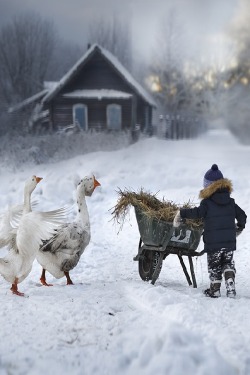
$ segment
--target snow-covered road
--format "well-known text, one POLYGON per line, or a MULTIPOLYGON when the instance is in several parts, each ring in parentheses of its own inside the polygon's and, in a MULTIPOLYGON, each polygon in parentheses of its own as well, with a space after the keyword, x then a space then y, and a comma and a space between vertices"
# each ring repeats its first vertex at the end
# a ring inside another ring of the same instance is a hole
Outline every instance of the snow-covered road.
MULTIPOLYGON (((64 279, 57 280, 48 274, 47 281, 53 283, 54 287, 43 287, 39 281, 41 268, 36 261, 31 273, 25 281, 20 284, 20 290, 26 293, 27 299, 11 295, 8 283, 0 277, 0 374, 49 375, 65 374, 80 375, 132 375, 136 374, 201 375, 250 375, 250 324, 249 320, 250 302, 250 290, 249 223, 238 241, 238 249, 235 253, 237 297, 234 301, 226 298, 224 285, 221 299, 209 299, 203 296, 202 291, 208 284, 206 255, 193 260, 198 286, 197 290, 188 286, 177 256, 171 255, 165 259, 159 279, 154 285, 141 280, 138 271, 138 264, 132 260, 137 251, 139 236, 136 220, 132 208, 122 229, 111 220, 111 210, 117 199, 116 189, 130 188, 136 191, 142 187, 158 196, 179 203, 191 200, 198 203, 198 196, 204 173, 216 162, 226 178, 232 179, 234 189, 232 195, 249 216, 250 208, 249 156, 250 147, 240 146, 227 131, 212 131, 200 139, 174 142, 154 138, 146 139, 120 151, 92 153, 59 163, 36 166, 32 169, 24 166, 20 172, 12 174, 9 170, 1 169, 0 202, 1 212, 10 204, 21 202, 24 182, 29 175, 36 174, 45 177, 35 191, 33 197, 39 201, 39 209, 47 210, 73 202, 75 183, 86 174, 93 172, 102 185, 87 202, 90 214, 92 238, 78 265, 71 274, 74 285, 66 287, 64 279)), ((198 251, 204 249, 201 241, 198 251)), ((7 251, 1 249, 0 257, 7 251)))

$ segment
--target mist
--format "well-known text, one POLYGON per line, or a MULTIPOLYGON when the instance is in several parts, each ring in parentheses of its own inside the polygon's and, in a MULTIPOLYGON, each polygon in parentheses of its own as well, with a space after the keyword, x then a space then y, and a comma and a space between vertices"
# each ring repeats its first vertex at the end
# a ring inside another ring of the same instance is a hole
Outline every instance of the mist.
MULTIPOLYGON (((248 70, 235 75, 235 71, 249 60, 247 55, 242 57, 243 37, 247 41, 249 19, 248 15, 249 5, 247 0, 212 0, 208 2, 197 0, 170 0, 166 2, 159 0, 129 0, 125 3, 117 0, 75 0, 70 3, 66 0, 60 0, 60 7, 56 1, 46 0, 42 2, 27 0, 20 1, 16 0, 0 0, 0 27, 6 25, 12 21, 15 16, 34 11, 44 18, 52 21, 56 28, 59 36, 68 43, 79 47, 78 51, 62 54, 63 60, 59 54, 57 45, 57 51, 53 50, 59 60, 54 62, 58 76, 53 76, 55 70, 51 70, 49 74, 49 80, 58 80, 86 50, 88 43, 95 43, 95 38, 90 39, 90 28, 101 31, 100 22, 104 21, 103 26, 124 22, 123 36, 117 32, 116 47, 111 43, 111 51, 108 46, 104 46, 117 56, 139 82, 146 86, 146 79, 151 73, 154 64, 161 54, 161 69, 168 73, 171 65, 178 68, 179 76, 179 84, 189 79, 188 73, 193 74, 193 82, 189 81, 190 88, 195 79, 199 80, 204 93, 203 102, 208 101, 211 111, 201 114, 207 119, 218 115, 226 118, 228 124, 232 124, 231 118, 241 118, 242 129, 248 121, 247 101, 245 99, 242 112, 231 114, 232 110, 243 97, 248 97, 248 86, 241 87, 242 82, 238 81, 248 70), (120 47, 132 61, 131 65, 126 65, 117 52, 120 47), (232 79, 234 87, 228 94, 223 85, 232 79), (131 39, 131 43, 124 44, 124 31, 131 39), (168 49, 172 62, 164 56, 164 49, 168 49), (69 64, 64 65, 69 55, 69 64), (215 74, 211 79, 210 74, 215 74)), ((191 107, 186 100, 187 105, 184 109, 186 113, 194 113, 198 101, 201 97, 200 92, 193 92, 193 102, 191 107)), ((164 106, 170 108, 176 114, 184 108, 173 109, 172 102, 166 103, 167 96, 163 93, 164 106)), ((186 98, 190 98, 190 94, 186 91, 186 98)), ((165 80, 165 86, 170 83, 165 80)), ((171 83, 175 84, 173 79, 171 83)))
POLYGON ((88 0, 60 1, 60 7, 56 1, 44 0, 43 2, 37 1, 23 0, 20 4, 20 0, 0 0, 0 26, 4 25, 17 15, 29 11, 36 11, 43 17, 51 19, 55 24, 61 37, 67 41, 77 44, 83 48, 87 46, 88 28, 97 22, 100 17, 111 21, 115 14, 130 21, 133 49, 136 58, 146 59, 151 56, 157 43, 157 37, 162 23, 169 23, 169 18, 173 12, 178 16, 178 25, 181 24, 184 30, 183 37, 179 39, 180 46, 183 50, 183 56, 187 54, 193 58, 198 54, 204 56, 205 60, 214 55, 221 55, 222 50, 226 58, 228 51, 232 51, 232 45, 225 35, 227 27, 234 19, 239 11, 240 0, 212 0, 208 2, 197 0, 173 0, 166 2, 159 0, 130 0, 126 2, 114 0, 105 0, 105 7, 102 0, 88 0))

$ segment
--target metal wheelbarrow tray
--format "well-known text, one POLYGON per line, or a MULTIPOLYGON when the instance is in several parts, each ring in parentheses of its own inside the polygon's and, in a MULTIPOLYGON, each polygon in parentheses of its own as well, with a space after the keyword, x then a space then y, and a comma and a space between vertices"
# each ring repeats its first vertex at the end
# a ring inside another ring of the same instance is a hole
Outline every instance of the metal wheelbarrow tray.
POLYGON ((173 254, 177 255, 189 285, 193 285, 195 289, 197 286, 193 264, 192 257, 202 255, 205 251, 197 252, 195 251, 199 244, 203 229, 201 226, 194 227, 186 224, 183 224, 180 228, 176 229, 173 227, 172 223, 149 216, 139 208, 135 206, 134 208, 140 235, 140 239, 138 249, 138 253, 133 259, 138 262, 139 273, 142 280, 148 281, 150 280, 153 285, 158 278, 161 271, 163 261, 169 254, 173 254), (191 277, 190 277, 184 262, 182 256, 187 256, 189 261, 191 277))

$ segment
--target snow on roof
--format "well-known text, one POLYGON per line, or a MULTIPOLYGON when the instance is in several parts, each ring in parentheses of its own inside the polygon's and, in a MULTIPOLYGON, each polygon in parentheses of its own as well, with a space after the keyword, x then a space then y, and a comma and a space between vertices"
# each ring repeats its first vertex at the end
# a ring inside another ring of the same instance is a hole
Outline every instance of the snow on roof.
POLYGON ((44 81, 43 85, 44 87, 44 89, 52 90, 58 83, 57 81, 44 81))
POLYGON ((78 90, 68 93, 64 94, 63 97, 68 98, 87 98, 91 99, 93 98, 97 98, 100 100, 107 98, 124 99, 128 99, 132 97, 132 94, 127 93, 119 91, 113 90, 103 89, 99 89, 101 90, 78 90))
POLYGON ((51 99, 63 88, 72 77, 72 76, 76 74, 82 66, 94 52, 95 50, 99 50, 99 51, 113 66, 116 70, 128 83, 145 101, 155 107, 156 107, 156 103, 152 97, 133 77, 127 70, 118 60, 114 55, 102 47, 94 43, 86 52, 77 62, 62 78, 52 90, 48 92, 46 96, 43 98, 43 102, 49 101, 51 99))
POLYGON ((45 89, 26 99, 20 103, 17 103, 19 104, 13 106, 8 109, 8 113, 12 113, 28 105, 33 103, 35 101, 41 98, 47 94, 49 90, 47 89, 45 89))

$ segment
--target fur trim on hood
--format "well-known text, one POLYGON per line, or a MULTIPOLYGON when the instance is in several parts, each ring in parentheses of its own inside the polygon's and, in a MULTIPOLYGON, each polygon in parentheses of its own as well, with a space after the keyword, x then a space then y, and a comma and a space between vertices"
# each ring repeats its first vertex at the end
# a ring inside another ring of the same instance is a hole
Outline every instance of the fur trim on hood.
POLYGON ((207 187, 201 190, 199 194, 199 198, 202 199, 206 199, 210 197, 212 195, 218 190, 222 189, 226 189, 230 192, 228 193, 232 193, 233 189, 232 183, 229 179, 223 178, 224 179, 220 179, 214 182, 207 187))

